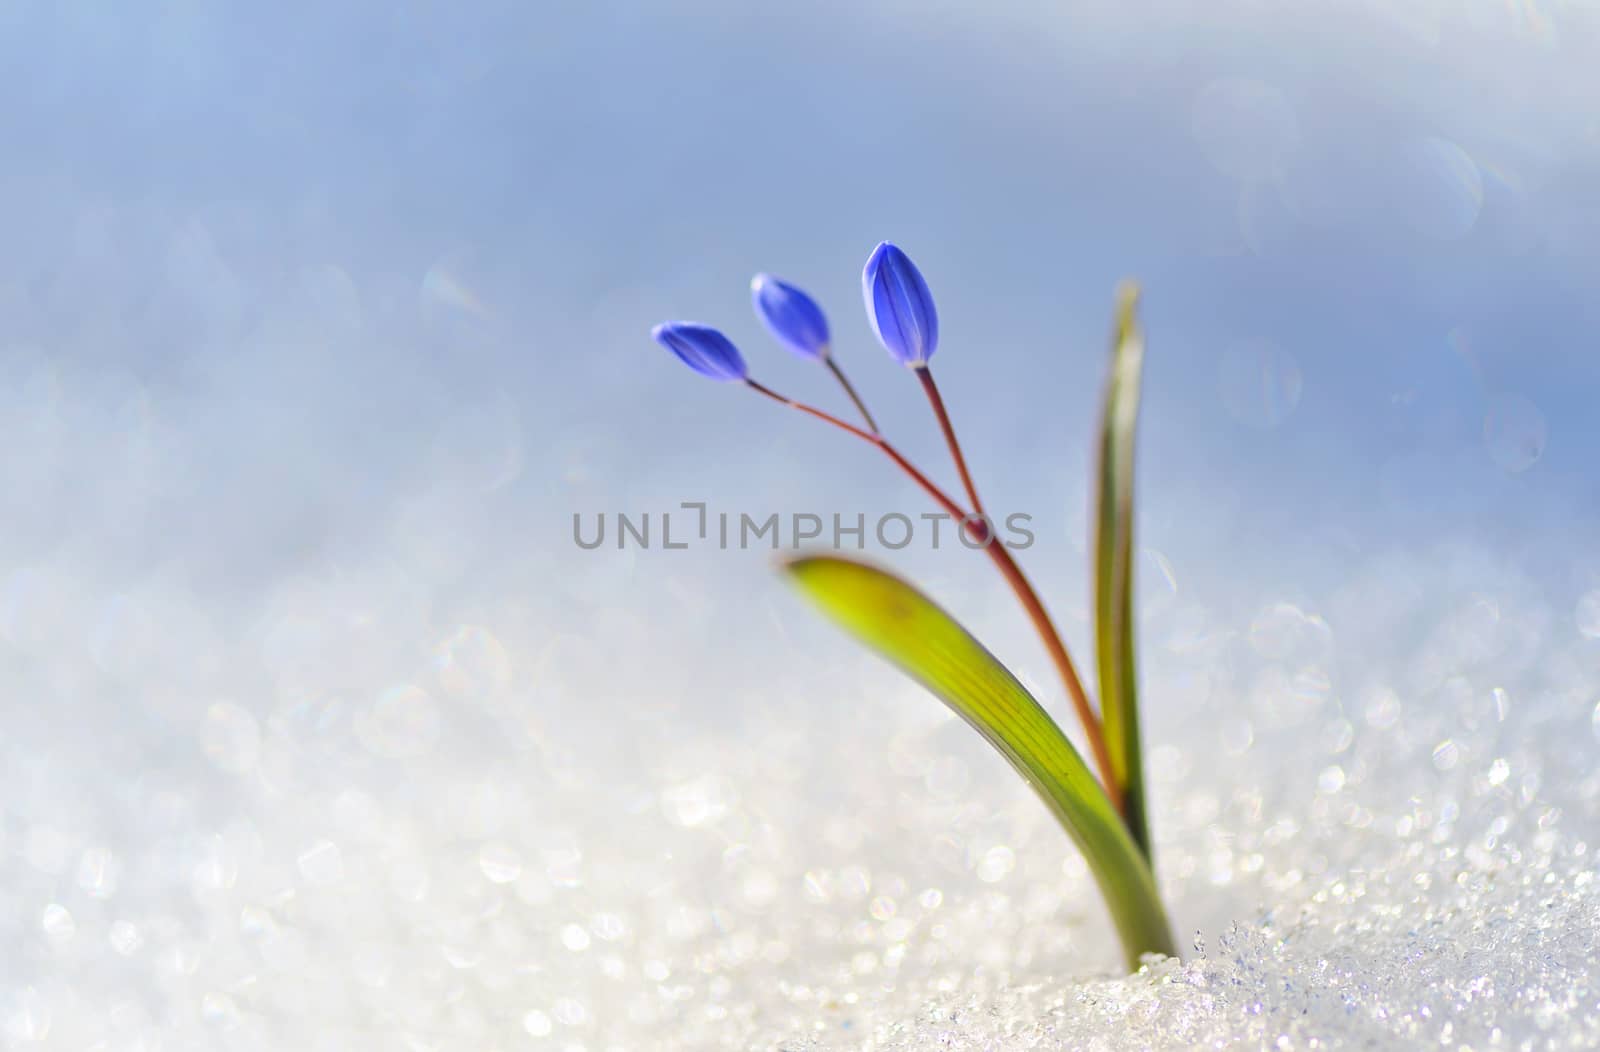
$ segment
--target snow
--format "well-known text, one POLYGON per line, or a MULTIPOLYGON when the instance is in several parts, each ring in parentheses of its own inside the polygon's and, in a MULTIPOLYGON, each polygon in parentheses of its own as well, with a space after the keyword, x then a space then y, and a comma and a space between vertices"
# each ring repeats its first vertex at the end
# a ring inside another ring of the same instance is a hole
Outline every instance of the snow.
MULTIPOLYGON (((1593 856, 1600 808, 1593 644, 1571 612, 1468 546, 1378 558, 1315 603, 1266 602, 1247 617, 1192 607, 1181 593, 1147 621, 1149 739, 1159 873, 1188 953, 1127 976, 1082 861, 1013 774, 932 701, 876 665, 843 665, 857 686, 818 706, 770 702, 740 724, 677 731, 669 718, 611 719, 604 707, 572 732, 560 715, 583 688, 526 657, 549 643, 507 614, 482 625, 439 625, 385 602, 347 607, 319 592, 275 624, 206 637, 221 676, 246 652, 274 660, 275 688, 223 698, 163 688, 166 656, 198 653, 199 630, 150 640, 109 727, 76 719, 69 645, 10 627, 11 667, 56 706, 12 707, 0 771, 0 1032, 14 1049, 789 1049, 1589 1048, 1600 1044, 1600 986, 1593 961, 1600 906, 1593 856), (388 688, 363 694, 349 675, 355 662, 395 676, 388 688)), ((375 577, 345 582, 345 598, 382 590, 375 577)), ((823 633, 829 659, 853 655, 849 642, 823 633)))

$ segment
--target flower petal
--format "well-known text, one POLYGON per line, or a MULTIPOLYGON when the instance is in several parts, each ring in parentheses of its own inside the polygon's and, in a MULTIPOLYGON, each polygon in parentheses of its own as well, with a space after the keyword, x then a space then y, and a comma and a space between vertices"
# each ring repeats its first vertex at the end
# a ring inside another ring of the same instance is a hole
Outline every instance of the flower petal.
POLYGON ((802 290, 769 274, 763 273, 755 276, 751 283, 752 300, 757 315, 777 339, 800 356, 814 359, 825 357, 829 350, 830 334, 826 317, 818 304, 802 290))
POLYGON ((937 315, 931 293, 919 270, 904 252, 890 242, 882 242, 872 253, 863 271, 863 292, 868 315, 878 339, 895 358, 906 365, 918 366, 927 362, 936 348, 938 336, 937 315))
POLYGON ((742 381, 749 375, 746 363, 734 344, 718 330, 700 323, 677 321, 658 324, 652 331, 652 337, 698 373, 719 381, 742 381))

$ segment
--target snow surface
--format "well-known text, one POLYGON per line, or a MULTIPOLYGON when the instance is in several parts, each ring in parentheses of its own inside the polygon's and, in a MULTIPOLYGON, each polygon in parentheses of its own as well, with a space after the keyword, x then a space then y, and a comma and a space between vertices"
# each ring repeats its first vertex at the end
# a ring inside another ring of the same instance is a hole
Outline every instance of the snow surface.
MULTIPOLYGON (((579 689, 525 659, 541 645, 507 608, 478 626, 436 625, 367 578, 298 595, 279 616, 209 640, 221 668, 246 651, 273 671, 275 688, 233 700, 159 685, 200 648, 198 621, 176 604, 148 615, 170 630, 97 661, 135 684, 112 724, 85 726, 71 703, 10 706, 0 768, 0 1032, 10 1049, 592 1050, 677 1049, 1588 1048, 1600 1046, 1595 850, 1600 824, 1594 626, 1476 549, 1447 547, 1379 560, 1313 606, 1272 603, 1237 621, 1171 601, 1147 619, 1152 774, 1160 874, 1189 953, 1127 977, 1082 861, 1021 784, 970 732, 890 671, 850 663, 851 643, 824 635, 854 686, 821 710, 789 697, 737 729, 680 731, 658 716, 642 732, 597 703, 580 736, 555 733, 553 707, 572 709, 579 689), (391 674, 400 685, 369 694, 359 687, 391 674)), ((70 591, 47 579, 10 584, 8 666, 42 699, 84 685, 37 597, 70 591)))

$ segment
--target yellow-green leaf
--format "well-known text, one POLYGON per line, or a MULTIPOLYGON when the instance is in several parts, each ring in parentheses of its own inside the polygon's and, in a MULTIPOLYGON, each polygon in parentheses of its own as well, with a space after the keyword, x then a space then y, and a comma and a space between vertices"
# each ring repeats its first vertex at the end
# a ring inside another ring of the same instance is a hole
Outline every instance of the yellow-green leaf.
POLYGON ((913 587, 890 574, 856 561, 830 556, 808 556, 787 563, 786 569, 803 591, 842 627, 922 684, 986 738, 1038 793, 1083 852, 1106 901, 1132 968, 1143 953, 1176 954, 1169 926, 1148 865, 1106 794, 1058 726, 1008 670, 949 615, 913 587))
POLYGON ((1095 627, 1103 731, 1122 797, 1124 819, 1133 838, 1148 860, 1150 845, 1141 755, 1133 605, 1134 523, 1133 499, 1135 438, 1139 406, 1144 343, 1136 314, 1138 293, 1136 287, 1127 284, 1120 291, 1110 370, 1105 395, 1099 453, 1099 476, 1094 551, 1095 627))

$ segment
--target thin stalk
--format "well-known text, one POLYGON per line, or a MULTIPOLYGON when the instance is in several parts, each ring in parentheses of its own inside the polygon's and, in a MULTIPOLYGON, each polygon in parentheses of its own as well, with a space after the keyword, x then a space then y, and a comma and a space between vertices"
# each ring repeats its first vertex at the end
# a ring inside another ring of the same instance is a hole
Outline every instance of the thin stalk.
POLYGON ((823 355, 824 364, 836 379, 857 409, 873 434, 880 434, 880 431, 864 402, 830 353, 823 355))
POLYGON ((1121 815, 1125 806, 1121 786, 1115 776, 1111 756, 1097 715, 1061 638, 1039 596, 1003 543, 990 543, 987 547, 992 559, 1022 604, 1062 679, 1087 738, 1108 797, 1121 815))
POLYGON ((837 427, 881 450, 956 521, 961 522, 969 518, 966 512, 910 462, 881 435, 863 430, 827 412, 789 398, 776 392, 754 380, 746 379, 746 385, 766 397, 837 427))
MULTIPOLYGON (((1120 811, 1123 806, 1121 780, 1114 777, 1109 751, 1105 746, 1101 723, 1061 638, 1036 592, 1019 567, 1002 545, 993 557, 1036 627, 1066 688, 1080 722, 1096 748, 1096 759, 1109 795, 1120 811)), ((924 364, 913 369, 922 385, 938 422, 962 482, 976 515, 986 516, 942 397, 929 368, 924 364)))
POLYGON ((976 515, 983 517, 985 513, 940 393, 927 365, 923 364, 913 368, 928 398, 944 436, 964 488, 976 515))
POLYGON ((986 519, 969 515, 947 494, 912 464, 881 435, 867 432, 822 410, 786 397, 755 381, 747 379, 746 385, 766 397, 830 424, 876 447, 886 455, 956 521, 966 527, 982 545, 1018 598, 1063 680, 1083 728, 1107 795, 1120 814, 1122 810, 1122 796, 1100 724, 1063 642, 1042 602, 1004 544, 995 539, 986 519))

